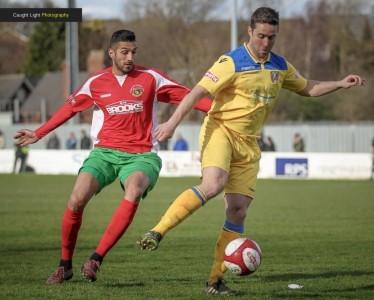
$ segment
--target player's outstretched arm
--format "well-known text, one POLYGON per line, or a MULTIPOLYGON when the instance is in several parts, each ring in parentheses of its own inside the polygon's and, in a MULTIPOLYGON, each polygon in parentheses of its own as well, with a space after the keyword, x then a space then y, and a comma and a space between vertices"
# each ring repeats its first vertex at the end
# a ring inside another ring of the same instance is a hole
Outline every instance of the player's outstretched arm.
POLYGON ((34 131, 26 129, 22 129, 18 131, 14 137, 14 139, 17 139, 16 143, 21 146, 23 146, 31 144, 36 143, 39 139, 35 133, 34 131))
POLYGON ((163 141, 173 136, 174 132, 176 128, 186 115, 187 113, 191 111, 198 102, 203 98, 208 96, 209 92, 204 88, 202 86, 196 85, 183 99, 173 114, 168 121, 157 126, 155 130, 155 136, 158 141, 163 141))
POLYGON ((363 86, 366 81, 357 75, 349 75, 343 79, 339 81, 322 81, 308 80, 307 86, 301 91, 297 93, 303 96, 314 97, 321 96, 335 91, 342 88, 347 89, 356 86, 363 86))

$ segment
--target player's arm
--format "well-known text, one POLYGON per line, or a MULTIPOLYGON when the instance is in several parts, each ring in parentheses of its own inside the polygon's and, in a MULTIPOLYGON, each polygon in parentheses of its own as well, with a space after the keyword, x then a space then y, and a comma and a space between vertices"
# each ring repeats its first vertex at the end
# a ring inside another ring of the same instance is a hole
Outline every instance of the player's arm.
MULTIPOLYGON (((179 105, 184 97, 190 92, 190 89, 184 86, 178 84, 175 84, 171 85, 165 85, 160 88, 157 92, 157 97, 160 102, 179 105)), ((212 99, 206 97, 202 99, 194 106, 194 109, 201 110, 199 111, 207 112, 210 110, 212 103, 212 99)))
POLYGON ((14 137, 17 141, 17 145, 18 144, 22 146, 35 143, 50 132, 64 123, 71 118, 77 113, 73 111, 72 106, 68 103, 64 104, 47 122, 34 131, 27 129, 22 129, 18 131, 14 137))
POLYGON ((54 113, 52 117, 44 124, 34 131, 26 129, 22 129, 18 131, 14 137, 17 141, 16 143, 22 146, 35 143, 39 140, 74 116, 77 113, 83 111, 87 109, 93 105, 93 100, 89 91, 92 80, 88 80, 85 84, 74 92, 72 94, 66 101, 66 103, 54 113))
POLYGON ((158 141, 163 141, 173 136, 174 132, 176 128, 183 119, 194 107, 201 99, 210 95, 208 91, 203 87, 199 85, 196 85, 183 99, 180 104, 175 111, 168 121, 162 124, 158 125, 155 131, 155 136, 158 141))
MULTIPOLYGON (((158 101, 171 104, 175 104, 179 105, 184 97, 190 92, 189 88, 179 83, 162 72, 156 69, 151 69, 158 74, 158 78, 157 82, 159 86, 158 85, 157 92, 157 97, 158 101)), ((210 109, 212 104, 212 99, 208 98, 202 98, 193 108, 207 113, 210 109)))
POLYGON ((324 95, 335 91, 342 88, 346 89, 350 88, 354 86, 363 86, 365 81, 360 76, 356 75, 349 75, 343 79, 339 81, 322 81, 308 80, 305 88, 297 93, 300 95, 310 97, 315 97, 324 95))
POLYGON ((213 100, 211 98, 205 97, 204 96, 193 108, 204 112, 208 112, 210 109, 212 105, 213 100))

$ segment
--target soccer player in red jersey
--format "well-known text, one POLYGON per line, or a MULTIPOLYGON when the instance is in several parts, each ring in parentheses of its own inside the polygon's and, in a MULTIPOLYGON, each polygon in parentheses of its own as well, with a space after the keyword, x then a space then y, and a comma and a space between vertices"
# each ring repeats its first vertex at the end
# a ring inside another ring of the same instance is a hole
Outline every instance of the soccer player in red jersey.
MULTIPOLYGON (((113 66, 92 75, 84 84, 69 97, 64 105, 43 125, 34 131, 22 129, 15 134, 18 144, 22 146, 35 143, 78 113, 94 106, 91 134, 94 147, 81 167, 62 219, 61 243, 62 251, 59 266, 47 280, 46 284, 56 284, 71 279, 73 275, 72 264, 73 254, 82 220, 84 208, 92 197, 118 178, 124 192, 124 198, 114 214, 95 251, 81 269, 82 274, 90 281, 95 281, 104 257, 123 235, 133 220, 140 200, 146 196, 154 187, 158 178, 162 163, 157 153, 158 143, 154 135, 154 131, 157 124, 157 103, 160 101, 174 104, 178 104, 189 91, 187 87, 181 85, 158 70, 133 65, 137 49, 135 33, 128 30, 118 30, 112 35, 108 52, 113 66)), ((205 112, 210 109, 211 99, 205 98, 194 107, 205 112)))

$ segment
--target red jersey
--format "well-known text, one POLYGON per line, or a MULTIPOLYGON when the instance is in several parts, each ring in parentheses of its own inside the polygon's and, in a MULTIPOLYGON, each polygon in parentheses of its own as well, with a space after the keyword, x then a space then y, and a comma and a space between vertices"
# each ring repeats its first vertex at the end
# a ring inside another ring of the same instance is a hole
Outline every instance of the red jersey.
MULTIPOLYGON (((154 131, 157 125, 157 105, 159 101, 177 105, 190 90, 186 87, 181 85, 158 70, 135 66, 133 70, 127 74, 119 76, 114 75, 111 67, 96 73, 89 77, 87 81, 67 99, 66 103, 43 125, 34 132, 40 139, 78 113, 94 106, 91 133, 94 147, 100 147, 114 149, 130 153, 149 152, 158 152, 158 143, 154 136, 154 131)), ((194 108, 207 112, 210 108, 212 100, 204 97, 194 108)))

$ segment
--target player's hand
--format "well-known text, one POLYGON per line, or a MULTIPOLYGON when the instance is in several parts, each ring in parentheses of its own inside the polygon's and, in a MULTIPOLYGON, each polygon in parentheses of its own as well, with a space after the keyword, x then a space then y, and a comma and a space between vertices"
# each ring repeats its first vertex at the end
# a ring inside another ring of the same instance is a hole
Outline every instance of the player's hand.
POLYGON ((172 126, 167 122, 160 124, 156 127, 155 132, 155 136, 157 140, 157 141, 161 142, 167 139, 172 137, 174 133, 175 129, 173 126, 172 126))
POLYGON ((14 137, 14 139, 17 139, 16 143, 21 146, 32 144, 38 141, 40 139, 36 136, 35 132, 27 129, 22 129, 18 131, 14 137))
POLYGON ((361 76, 355 75, 348 75, 347 77, 342 80, 341 81, 340 83, 342 88, 347 88, 345 89, 355 86, 362 86, 365 84, 365 80, 360 77, 361 76))

